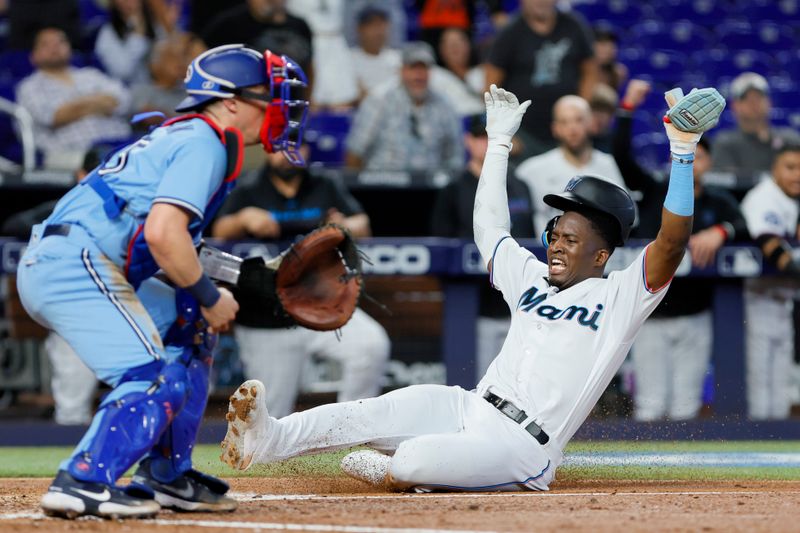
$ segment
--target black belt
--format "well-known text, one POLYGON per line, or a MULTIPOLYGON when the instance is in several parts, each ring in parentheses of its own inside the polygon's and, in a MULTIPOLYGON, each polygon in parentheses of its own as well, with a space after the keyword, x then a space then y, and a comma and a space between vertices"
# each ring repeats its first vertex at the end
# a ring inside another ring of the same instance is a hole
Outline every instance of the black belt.
POLYGON ((70 232, 71 225, 67 224, 54 224, 52 225, 47 225, 44 229, 42 234, 42 238, 56 235, 59 236, 68 236, 70 232))
MULTIPOLYGON (((530 417, 522 410, 518 408, 512 403, 490 392, 486 392, 482 397, 495 407, 502 413, 518 424, 521 424, 530 417)), ((549 440, 549 436, 536 422, 532 421, 523 428, 536 439, 541 445, 545 445, 549 440)))

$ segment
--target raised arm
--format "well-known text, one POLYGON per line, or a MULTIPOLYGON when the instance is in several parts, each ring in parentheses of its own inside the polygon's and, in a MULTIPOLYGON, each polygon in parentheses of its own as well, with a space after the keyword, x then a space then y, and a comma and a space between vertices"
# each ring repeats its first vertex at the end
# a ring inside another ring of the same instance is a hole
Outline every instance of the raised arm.
POLYGON ((691 93, 684 98, 681 89, 673 89, 664 95, 671 109, 664 121, 666 132, 669 139, 672 162, 668 189, 662 212, 662 224, 656 239, 649 247, 646 259, 646 281, 649 289, 656 290, 667 284, 673 276, 682 259, 691 234, 694 203, 694 188, 693 165, 696 146, 703 132, 715 126, 724 107, 724 100, 714 89, 705 89, 691 93))
POLYGON ((473 215, 473 224, 474 240, 490 272, 492 267, 491 262, 495 248, 502 239, 510 236, 510 217, 508 205, 506 179, 509 153, 512 146, 511 139, 518 129, 525 111, 531 104, 530 100, 520 104, 514 94, 491 85, 490 90, 484 94, 487 113, 487 124, 488 146, 476 194, 473 215))

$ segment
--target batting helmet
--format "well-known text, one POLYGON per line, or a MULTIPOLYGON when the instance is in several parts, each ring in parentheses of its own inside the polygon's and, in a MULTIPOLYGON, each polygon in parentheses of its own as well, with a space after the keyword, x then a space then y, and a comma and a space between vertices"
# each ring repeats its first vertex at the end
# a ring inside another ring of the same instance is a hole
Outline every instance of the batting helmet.
POLYGON ((609 244, 616 246, 622 246, 629 235, 636 219, 636 207, 628 193, 622 188, 597 176, 581 175, 572 178, 561 194, 548 194, 544 196, 544 202, 551 207, 565 211, 591 211, 609 215, 615 220, 618 226, 617 241, 609 244))
POLYGON ((282 151, 293 164, 304 164, 297 150, 301 144, 308 106, 302 92, 307 86, 307 78, 301 67, 287 56, 274 54, 268 50, 261 53, 237 43, 214 48, 201 54, 190 63, 184 82, 188 96, 176 107, 176 111, 182 112, 195 110, 216 99, 225 99, 237 96, 264 101, 268 104, 260 134, 260 141, 269 153, 282 151), (248 91, 247 88, 261 85, 270 90, 265 94, 248 91))

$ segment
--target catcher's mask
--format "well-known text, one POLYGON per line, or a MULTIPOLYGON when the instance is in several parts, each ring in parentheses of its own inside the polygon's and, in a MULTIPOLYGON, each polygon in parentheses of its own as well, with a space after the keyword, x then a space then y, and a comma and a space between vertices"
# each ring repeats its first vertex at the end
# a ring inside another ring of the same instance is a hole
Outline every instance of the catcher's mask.
MULTIPOLYGON (((636 220, 636 205, 624 189, 597 176, 583 175, 574 177, 570 180, 562 193, 544 195, 544 202, 550 206, 563 211, 574 211, 586 213, 598 213, 614 221, 615 227, 613 238, 609 244, 613 246, 623 246, 629 235, 636 220)), ((558 216, 549 221, 542 237, 543 246, 548 247, 550 242, 550 235, 558 220, 558 216)))
POLYGON ((184 81, 188 95, 175 109, 180 112, 195 110, 215 99, 239 97, 258 100, 268 103, 260 130, 259 138, 265 150, 270 153, 282 152, 293 165, 303 166, 305 162, 299 152, 307 115, 308 101, 304 99, 304 91, 308 84, 306 75, 300 66, 287 56, 275 54, 268 50, 261 53, 239 44, 220 46, 206 51, 193 60, 189 67, 184 81), (268 92, 264 94, 251 91, 246 88, 260 85, 267 87, 268 92))

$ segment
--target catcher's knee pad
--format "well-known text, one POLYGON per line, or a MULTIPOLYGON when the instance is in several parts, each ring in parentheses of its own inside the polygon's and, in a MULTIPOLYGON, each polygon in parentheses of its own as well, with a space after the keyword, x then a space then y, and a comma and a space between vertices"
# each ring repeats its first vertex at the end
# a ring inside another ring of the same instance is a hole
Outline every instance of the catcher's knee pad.
POLYGON ((122 383, 107 396, 96 413, 90 428, 67 465, 69 473, 79 480, 112 484, 149 450, 158 440, 174 416, 181 411, 185 402, 187 389, 187 372, 185 365, 174 363, 165 365, 161 362, 161 369, 154 365, 147 365, 138 372, 129 372, 136 377, 122 383))
POLYGON ((192 468, 191 456, 207 402, 209 385, 209 377, 212 360, 210 352, 193 346, 184 348, 184 354, 189 360, 186 370, 188 386, 185 404, 153 448, 150 455, 152 475, 161 482, 168 483, 192 468))

